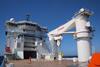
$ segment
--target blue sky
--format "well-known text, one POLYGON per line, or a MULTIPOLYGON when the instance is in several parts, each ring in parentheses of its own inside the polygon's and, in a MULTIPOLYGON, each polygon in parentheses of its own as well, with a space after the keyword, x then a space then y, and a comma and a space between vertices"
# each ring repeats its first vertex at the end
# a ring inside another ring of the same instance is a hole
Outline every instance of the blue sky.
MULTIPOLYGON (((13 17, 16 21, 23 20, 26 18, 25 14, 29 14, 31 15, 31 19, 32 21, 36 21, 39 24, 43 26, 46 26, 48 29, 50 31, 65 23, 71 19, 75 12, 77 12, 81 7, 86 8, 93 11, 94 13, 90 18, 90 20, 92 24, 95 28, 96 32, 95 30, 94 35, 95 35, 92 40, 92 45, 94 48, 96 52, 100 52, 100 45, 99 41, 100 37, 100 17, 99 19, 100 15, 100 0, 0 0, 0 54, 3 54, 3 50, 5 46, 6 43, 5 38, 5 21, 8 20, 13 17)), ((61 47, 60 47, 62 51, 63 51, 65 55, 76 55, 77 53, 77 49, 76 42, 73 38, 72 35, 66 35, 63 40, 62 43, 61 47)))

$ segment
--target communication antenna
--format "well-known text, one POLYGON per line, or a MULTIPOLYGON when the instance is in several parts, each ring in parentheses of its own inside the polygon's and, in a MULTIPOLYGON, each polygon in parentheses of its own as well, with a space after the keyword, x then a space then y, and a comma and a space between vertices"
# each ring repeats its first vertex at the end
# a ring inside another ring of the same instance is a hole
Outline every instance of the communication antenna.
POLYGON ((10 18, 10 20, 9 21, 13 23, 15 22, 14 18, 10 18))
POLYGON ((29 21, 30 21, 30 14, 27 14, 26 16, 26 20, 29 21))

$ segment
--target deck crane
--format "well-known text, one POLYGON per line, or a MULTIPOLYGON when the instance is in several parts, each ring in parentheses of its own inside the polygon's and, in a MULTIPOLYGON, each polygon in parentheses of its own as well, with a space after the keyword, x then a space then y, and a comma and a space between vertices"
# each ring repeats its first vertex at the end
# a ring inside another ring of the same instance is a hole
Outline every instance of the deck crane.
POLYGON ((74 15, 74 16, 71 20, 64 24, 53 30, 48 33, 49 40, 51 44, 52 48, 52 55, 59 60, 60 59, 59 56, 59 52, 58 54, 59 50, 58 50, 61 43, 61 41, 63 38, 63 34, 67 33, 74 34, 76 37, 77 45, 78 59, 79 62, 87 62, 88 61, 90 56, 91 56, 91 47, 90 49, 91 43, 91 39, 92 35, 91 37, 92 28, 90 24, 89 17, 90 16, 92 15, 92 12, 86 9, 82 8, 74 15), (69 32, 69 30, 73 29, 74 28, 77 30, 74 32, 69 32))

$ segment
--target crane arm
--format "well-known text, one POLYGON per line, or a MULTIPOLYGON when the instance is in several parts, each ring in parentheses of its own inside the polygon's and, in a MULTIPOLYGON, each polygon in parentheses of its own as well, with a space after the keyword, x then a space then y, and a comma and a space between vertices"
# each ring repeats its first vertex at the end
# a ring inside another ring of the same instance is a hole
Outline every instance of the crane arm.
POLYGON ((75 27, 75 19, 73 19, 71 20, 57 28, 53 30, 48 33, 49 38, 52 37, 54 38, 54 40, 62 39, 61 35, 68 31, 69 30, 75 27))
POLYGON ((75 27, 75 19, 73 17, 73 19, 64 24, 57 28, 52 31, 49 32, 48 35, 50 43, 54 45, 55 44, 57 44, 59 46, 63 37, 61 36, 64 34, 66 34, 64 33, 71 29, 75 27), (52 43, 52 41, 53 41, 53 42, 52 43))
POLYGON ((66 32, 71 29, 75 27, 75 19, 73 19, 68 22, 57 28, 53 30, 48 33, 48 37, 50 35, 57 36, 61 35, 65 32, 66 32))

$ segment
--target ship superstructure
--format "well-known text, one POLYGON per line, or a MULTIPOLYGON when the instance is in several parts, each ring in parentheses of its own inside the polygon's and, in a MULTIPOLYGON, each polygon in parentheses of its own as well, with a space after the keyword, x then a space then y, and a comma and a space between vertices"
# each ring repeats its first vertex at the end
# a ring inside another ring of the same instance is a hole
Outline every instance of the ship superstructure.
POLYGON ((48 53, 48 50, 46 44, 46 36, 47 38, 46 34, 48 31, 49 30, 45 27, 40 26, 40 25, 35 22, 27 20, 17 21, 14 20, 14 18, 9 19, 11 20, 6 21, 6 55, 7 55, 9 59, 28 59, 29 57, 38 59, 42 57, 42 54, 48 53))

